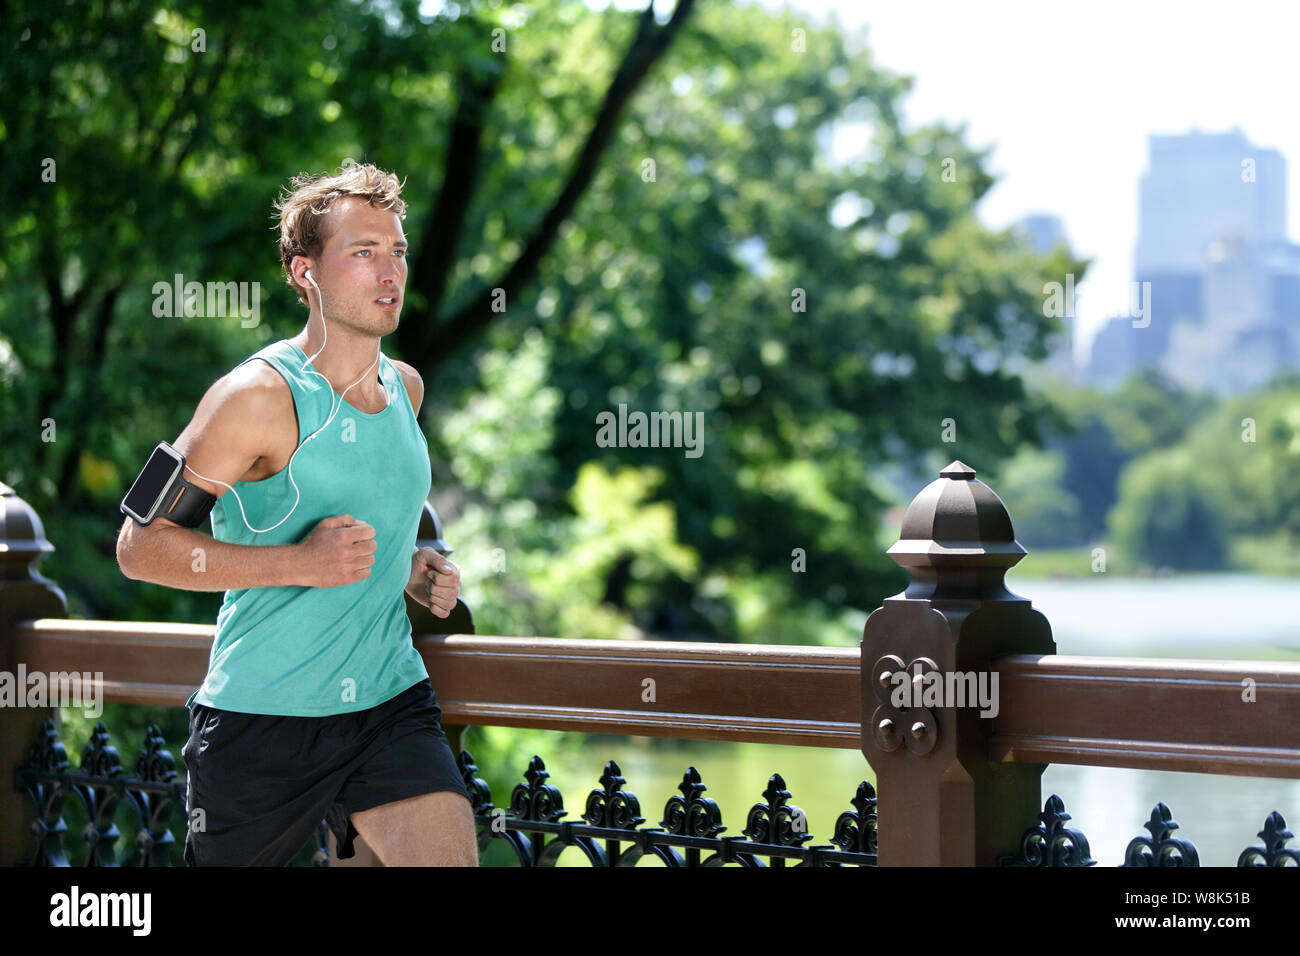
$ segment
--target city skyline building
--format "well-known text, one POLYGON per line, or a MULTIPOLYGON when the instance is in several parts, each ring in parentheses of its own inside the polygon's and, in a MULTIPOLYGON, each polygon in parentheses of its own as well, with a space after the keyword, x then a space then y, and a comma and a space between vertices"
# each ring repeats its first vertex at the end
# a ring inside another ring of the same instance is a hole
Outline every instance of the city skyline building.
POLYGON ((1184 387, 1226 394, 1260 387, 1282 372, 1300 365, 1300 248, 1286 236, 1287 162, 1279 151, 1251 144, 1239 129, 1219 134, 1194 131, 1180 135, 1149 135, 1148 167, 1139 184, 1139 232, 1134 254, 1135 283, 1146 301, 1141 323, 1128 316, 1112 317, 1094 337, 1084 379, 1094 385, 1111 388, 1136 368, 1155 367, 1184 387))

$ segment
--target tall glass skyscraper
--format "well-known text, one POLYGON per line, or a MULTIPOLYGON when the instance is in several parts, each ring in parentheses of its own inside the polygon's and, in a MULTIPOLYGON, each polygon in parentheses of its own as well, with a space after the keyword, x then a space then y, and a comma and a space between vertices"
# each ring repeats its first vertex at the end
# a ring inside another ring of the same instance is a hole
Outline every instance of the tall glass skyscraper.
POLYGON ((1300 366, 1300 250, 1286 236, 1286 161, 1278 151, 1252 145, 1239 130, 1221 134, 1150 135, 1148 169, 1139 187, 1139 235, 1135 255, 1136 282, 1149 283, 1148 326, 1136 329, 1129 318, 1112 319, 1094 341, 1088 379, 1111 384, 1134 367, 1157 366, 1183 385, 1226 393, 1259 387, 1284 369, 1300 366))

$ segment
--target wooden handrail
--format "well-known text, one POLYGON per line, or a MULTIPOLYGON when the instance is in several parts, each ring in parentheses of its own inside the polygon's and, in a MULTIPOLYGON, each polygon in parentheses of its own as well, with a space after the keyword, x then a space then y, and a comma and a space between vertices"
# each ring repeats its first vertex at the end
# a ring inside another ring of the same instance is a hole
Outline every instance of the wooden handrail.
POLYGON ((1300 778, 1300 662, 1281 662, 1017 655, 999 658, 1001 708, 990 744, 990 760, 1059 763, 1262 777, 1300 778))
POLYGON ((416 640, 437 689, 445 720, 451 724, 492 725, 725 741, 749 741, 860 750, 860 650, 853 648, 479 636, 422 636, 416 640))
MULTIPOLYGON (((574 639, 480 635, 418 635, 414 642, 433 678, 446 724, 504 726, 722 741, 747 741, 860 750, 861 652, 856 648, 574 639)), ((989 740, 989 759, 996 762, 1056 763, 1300 779, 1300 663, 1094 657, 1059 655, 1010 655, 994 661, 999 680, 999 710, 989 740), (1242 682, 1253 681, 1253 702, 1242 682)), ((103 700, 180 707, 204 677, 213 627, 187 624, 42 619, 15 624, 16 652, 30 670, 103 672, 103 700)))
POLYGON ((206 674, 214 626, 173 623, 127 622, 49 618, 16 622, 13 629, 14 656, 25 663, 28 671, 103 673, 102 699, 106 702, 182 707, 206 674))

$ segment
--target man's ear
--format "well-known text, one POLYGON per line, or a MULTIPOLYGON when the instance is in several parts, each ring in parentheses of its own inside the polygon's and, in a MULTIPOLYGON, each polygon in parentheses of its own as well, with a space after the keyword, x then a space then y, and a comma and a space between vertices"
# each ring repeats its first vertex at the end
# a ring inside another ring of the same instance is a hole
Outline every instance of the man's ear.
POLYGON ((302 286, 307 287, 309 284, 305 277, 305 273, 312 270, 314 263, 306 257, 300 256, 296 256, 291 260, 290 267, 290 271, 295 281, 302 286))

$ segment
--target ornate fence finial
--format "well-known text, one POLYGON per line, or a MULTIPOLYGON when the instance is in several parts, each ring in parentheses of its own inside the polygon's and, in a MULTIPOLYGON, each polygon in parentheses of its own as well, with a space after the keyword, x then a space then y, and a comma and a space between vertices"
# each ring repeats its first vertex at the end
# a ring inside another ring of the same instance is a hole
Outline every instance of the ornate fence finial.
POLYGON ((788 846, 798 846, 813 838, 808 829, 806 816, 801 808, 788 802, 792 796, 779 772, 769 778, 768 787, 762 792, 767 802, 754 805, 749 812, 745 829, 741 831, 754 842, 788 846))
POLYGON ((1171 810, 1161 801, 1153 808, 1150 819, 1143 825, 1150 833, 1150 838, 1142 837, 1133 838, 1126 849, 1124 867, 1199 867, 1198 854, 1193 844, 1188 841, 1171 837, 1172 832, 1180 827, 1172 819, 1171 810))
POLYGON ((511 802, 511 814, 517 818, 529 820, 558 821, 560 817, 567 815, 567 811, 563 810, 563 802, 560 790, 556 787, 545 782, 550 776, 541 757, 534 754, 524 775, 528 783, 517 784, 512 791, 511 802))
POLYGON ((176 775, 174 760, 170 752, 164 749, 165 741, 156 725, 149 725, 146 730, 144 745, 136 754, 135 770, 140 779, 149 782, 170 782, 176 775))
POLYGON ((697 769, 693 766, 688 768, 678 786, 681 795, 672 795, 666 803, 663 818, 659 823, 672 834, 706 837, 713 837, 726 829, 721 820, 721 811, 714 800, 701 796, 707 790, 697 769))
POLYGON ((855 796, 851 802, 856 810, 841 813, 836 822, 834 835, 830 842, 849 852, 873 854, 877 853, 877 816, 876 811, 877 799, 874 787, 867 780, 859 783, 855 796))
POLYGON ((583 820, 595 826, 634 830, 645 820, 639 813, 639 802, 634 793, 622 789, 626 782, 616 761, 609 760, 600 779, 603 789, 593 789, 588 796, 583 820))
POLYGON ((42 521, 33 507, 16 493, 12 487, 0 481, 0 577, 8 581, 29 580, 47 585, 52 584, 35 571, 35 566, 41 558, 54 551, 54 546, 46 539, 42 521))
POLYGON ((1237 863, 1237 867, 1275 866, 1300 865, 1300 848, 1289 848, 1285 845, 1295 835, 1286 828, 1285 820, 1279 812, 1273 810, 1266 819, 1263 829, 1257 834, 1263 841, 1263 846, 1250 846, 1241 853, 1237 863))
POLYGON ((1071 818, 1064 808, 1063 800, 1054 793, 1045 803, 1043 811, 1039 815, 1040 825, 1026 829, 1022 837, 1019 855, 1005 857, 999 862, 1004 866, 1053 867, 1086 867, 1095 865, 1095 860, 1091 859, 1088 841, 1082 832, 1064 827, 1071 818))
POLYGON ((471 807, 474 814, 491 814, 495 808, 491 801, 490 788, 486 781, 477 776, 479 769, 475 764, 471 753, 467 750, 461 750, 457 757, 457 762, 463 782, 470 796, 471 807))
POLYGON ((42 721, 36 741, 29 748, 28 764, 40 771, 65 773, 69 766, 65 748, 58 736, 53 719, 47 718, 42 721))
POLYGON ((120 757, 115 747, 110 744, 110 734, 105 724, 98 720, 93 729, 89 742, 82 752, 81 761, 81 771, 104 777, 113 777, 122 774, 120 757))

